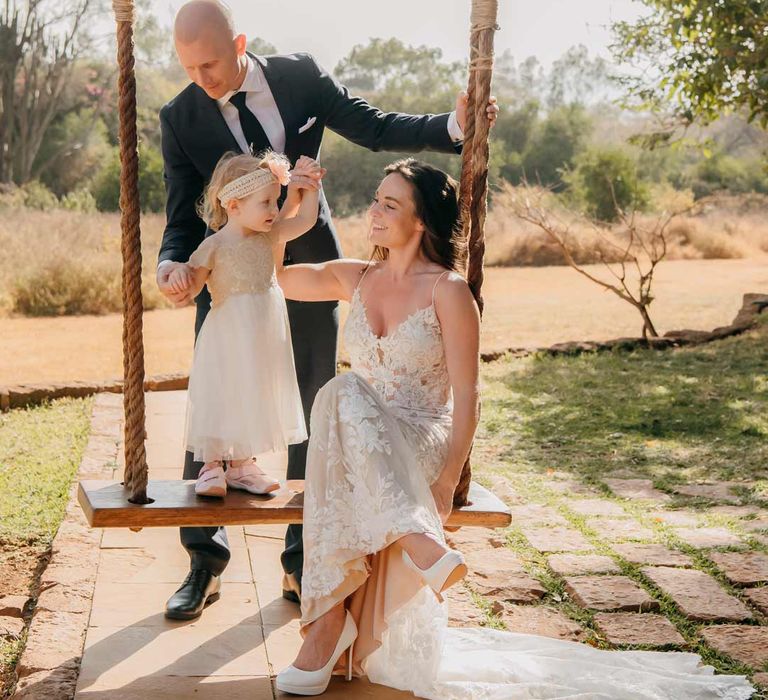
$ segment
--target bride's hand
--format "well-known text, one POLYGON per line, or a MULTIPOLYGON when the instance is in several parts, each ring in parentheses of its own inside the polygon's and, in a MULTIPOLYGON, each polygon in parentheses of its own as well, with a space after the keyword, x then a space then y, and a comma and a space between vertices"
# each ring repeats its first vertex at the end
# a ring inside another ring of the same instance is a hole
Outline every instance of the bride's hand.
POLYGON ((453 503, 454 490, 453 486, 444 483, 439 480, 431 485, 431 491, 436 504, 439 515, 442 523, 445 523, 452 511, 453 503))

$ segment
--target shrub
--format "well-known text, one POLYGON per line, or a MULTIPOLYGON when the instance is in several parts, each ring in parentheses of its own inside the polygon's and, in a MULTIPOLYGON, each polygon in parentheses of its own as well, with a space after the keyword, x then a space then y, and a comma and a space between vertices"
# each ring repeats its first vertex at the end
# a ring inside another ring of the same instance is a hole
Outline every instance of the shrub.
POLYGON ((45 211, 50 211, 59 207, 59 202, 55 194, 48 189, 45 185, 35 179, 25 184, 21 188, 24 197, 23 202, 27 208, 45 211))
POLYGON ((575 170, 567 176, 567 180, 574 190, 573 196, 581 201, 590 215, 601 222, 612 222, 617 220, 621 212, 631 209, 641 209, 645 207, 649 197, 646 185, 638 179, 635 165, 630 157, 623 151, 616 149, 592 149, 577 157, 575 170))
POLYGON ((92 260, 87 266, 83 263, 72 259, 62 258, 54 258, 41 266, 30 270, 16 281, 12 289, 14 312, 30 316, 50 316, 115 312, 121 308, 120 278, 112 264, 96 264, 92 260))
POLYGON ((73 211, 85 213, 93 213, 97 210, 95 198, 88 190, 82 189, 78 189, 64 195, 60 200, 61 208, 69 211, 73 211))
MULTIPOLYGON (((162 156, 156 148, 144 144, 140 149, 139 156, 139 193, 142 211, 149 212, 161 211, 165 204, 165 188, 163 178, 163 167, 162 156)), ((120 170, 119 151, 115 148, 95 178, 92 188, 92 192, 98 211, 117 211, 119 207, 120 185, 120 170)))

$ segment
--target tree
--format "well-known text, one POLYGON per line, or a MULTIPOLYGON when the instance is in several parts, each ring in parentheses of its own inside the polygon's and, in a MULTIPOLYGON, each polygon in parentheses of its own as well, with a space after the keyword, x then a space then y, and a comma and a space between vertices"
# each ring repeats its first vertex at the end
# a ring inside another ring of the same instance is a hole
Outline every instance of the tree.
POLYGON ((549 190, 525 185, 516 188, 506 187, 513 214, 540 229, 561 252, 568 265, 581 275, 629 304, 638 311, 642 319, 642 338, 659 337, 651 318, 649 308, 654 298, 652 289, 656 267, 667 255, 669 224, 680 214, 690 209, 690 205, 663 213, 654 220, 642 221, 634 211, 626 212, 617 207, 618 218, 624 229, 623 240, 618 241, 599 223, 560 209, 553 201, 549 190), (574 229, 583 229, 585 223, 601 243, 598 254, 604 267, 603 274, 589 266, 580 264, 574 257, 574 229), (610 256, 604 254, 604 250, 610 251, 610 256))
POLYGON ((604 101, 610 93, 613 86, 607 63, 602 57, 591 58, 586 47, 581 45, 571 47, 558 59, 554 62, 548 76, 547 85, 548 89, 547 102, 550 109, 576 103, 582 105, 592 102, 604 101))
POLYGON ((277 54, 278 52, 277 48, 269 42, 259 37, 255 37, 247 42, 247 50, 256 55, 268 55, 277 54))
POLYGON ((600 222, 614 222, 622 217, 623 212, 642 208, 647 204, 648 194, 644 184, 638 180, 636 167, 631 158, 624 151, 613 148, 595 149, 584 152, 576 159, 574 171, 566 179, 575 192, 573 196, 583 201, 589 214, 600 222))
POLYGON ((376 101, 376 105, 386 109, 417 113, 447 111, 453 108, 456 96, 466 81, 466 68, 463 62, 446 63, 442 61, 442 49, 423 46, 417 47, 409 46, 394 38, 386 40, 374 38, 366 45, 355 45, 348 55, 339 62, 334 71, 335 76, 352 91, 376 101))
POLYGON ((584 109, 578 103, 552 110, 536 131, 524 155, 523 166, 527 179, 552 188, 556 191, 564 189, 565 185, 562 179, 562 172, 571 166, 575 157, 584 147, 591 128, 591 122, 584 109))
POLYGON ((61 96, 71 79, 76 61, 89 44, 89 38, 84 28, 91 9, 92 0, 77 0, 65 4, 59 3, 55 5, 47 0, 28 0, 23 3, 12 0, 6 0, 0 15, 0 182, 22 183, 31 180, 33 165, 46 131, 54 118, 63 108, 61 96))
MULTIPOLYGON (((139 197, 142 211, 160 212, 165 204, 165 190, 163 178, 163 163, 161 154, 158 150, 148 145, 142 145, 139 150, 139 197)), ((97 207, 100 211, 116 211, 119 207, 120 185, 120 165, 118 148, 114 148, 110 157, 106 159, 102 168, 95 176, 92 191, 97 207)))
MULTIPOLYGON (((639 0, 649 9, 650 13, 634 22, 613 23, 614 41, 612 51, 615 58, 633 69, 622 81, 640 107, 659 112, 671 108, 677 122, 689 126, 696 118, 707 124, 726 112, 744 110, 750 121, 758 120, 764 127, 768 126, 768 0, 639 0)), ((657 139, 670 139, 672 131, 668 128, 657 133, 657 139)))

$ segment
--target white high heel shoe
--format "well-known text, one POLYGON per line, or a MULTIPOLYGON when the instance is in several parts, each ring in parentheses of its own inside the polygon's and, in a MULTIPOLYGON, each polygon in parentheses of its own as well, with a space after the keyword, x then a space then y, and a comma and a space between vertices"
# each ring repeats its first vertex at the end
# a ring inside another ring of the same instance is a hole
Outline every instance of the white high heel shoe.
POLYGON ((450 549, 428 569, 424 570, 415 564, 406 550, 402 548, 402 557, 405 564, 418 573, 441 599, 441 593, 465 577, 468 571, 463 555, 458 551, 450 549))
POLYGON ((344 627, 334 650, 325 666, 320 669, 313 671, 302 670, 291 665, 278 674, 276 678, 276 686, 278 690, 296 695, 311 696, 323 694, 329 685, 333 670, 338 660, 345 651, 349 650, 346 673, 346 680, 350 681, 352 677, 352 661, 354 645, 358 632, 355 622, 351 614, 347 610, 344 627))

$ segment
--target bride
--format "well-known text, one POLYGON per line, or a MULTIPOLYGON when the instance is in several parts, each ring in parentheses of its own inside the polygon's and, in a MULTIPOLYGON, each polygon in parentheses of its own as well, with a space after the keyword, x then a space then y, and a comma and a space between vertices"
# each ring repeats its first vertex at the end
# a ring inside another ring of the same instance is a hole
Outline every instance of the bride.
POLYGON ((306 301, 344 300, 351 302, 343 338, 351 360, 351 371, 337 376, 321 389, 312 408, 304 503, 304 569, 301 598, 303 644, 294 663, 277 675, 277 689, 300 695, 322 695, 334 671, 368 676, 369 680, 436 700, 552 698, 605 699, 668 698, 741 700, 751 696, 753 689, 743 676, 716 676, 695 654, 600 650, 578 643, 487 629, 449 629, 441 592, 464 577, 467 570, 462 555, 446 546, 442 525, 451 509, 452 498, 478 422, 479 313, 461 273, 464 255, 455 182, 446 173, 410 158, 388 166, 369 210, 370 238, 375 247, 371 262, 344 259, 318 264, 278 265, 278 279, 287 298, 306 301))

